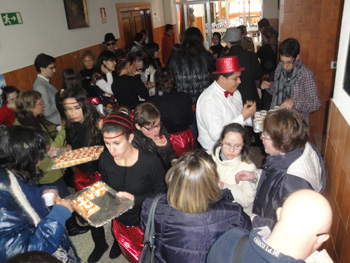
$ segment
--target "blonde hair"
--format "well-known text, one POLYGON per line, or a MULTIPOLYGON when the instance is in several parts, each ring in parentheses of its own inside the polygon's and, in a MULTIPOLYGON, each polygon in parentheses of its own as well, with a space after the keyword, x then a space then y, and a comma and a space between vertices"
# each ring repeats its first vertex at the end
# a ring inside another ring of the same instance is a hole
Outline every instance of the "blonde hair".
POLYGON ((185 154, 179 159, 173 162, 173 166, 168 172, 166 176, 166 182, 168 186, 167 198, 169 205, 180 211, 187 213, 199 213, 209 211, 209 203, 218 200, 221 196, 221 191, 218 186, 219 178, 216 168, 216 164, 208 154, 203 150, 195 150, 185 154))

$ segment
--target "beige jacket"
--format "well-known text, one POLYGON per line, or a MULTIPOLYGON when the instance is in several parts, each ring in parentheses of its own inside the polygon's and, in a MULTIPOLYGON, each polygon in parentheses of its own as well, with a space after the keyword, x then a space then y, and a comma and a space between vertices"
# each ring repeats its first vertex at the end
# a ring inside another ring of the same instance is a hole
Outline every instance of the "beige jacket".
POLYGON ((220 156, 221 147, 217 147, 214 155, 212 151, 208 151, 217 165, 217 169, 219 174, 220 181, 224 183, 224 187, 230 189, 235 201, 241 205, 246 213, 249 214, 252 212, 253 203, 256 195, 257 183, 253 183, 249 181, 242 181, 238 184, 236 184, 235 179, 235 175, 239 172, 243 170, 250 171, 255 171, 256 167, 254 163, 247 163, 242 161, 240 155, 231 160, 221 161, 220 156))

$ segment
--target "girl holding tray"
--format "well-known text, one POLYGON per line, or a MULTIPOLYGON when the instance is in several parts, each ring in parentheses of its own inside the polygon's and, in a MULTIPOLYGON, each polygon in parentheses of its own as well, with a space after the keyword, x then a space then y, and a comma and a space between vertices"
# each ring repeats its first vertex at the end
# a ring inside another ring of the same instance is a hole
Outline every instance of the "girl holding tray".
MULTIPOLYGON (((91 104, 87 98, 87 92, 82 88, 67 89, 61 95, 61 99, 65 114, 67 141, 73 149, 103 144, 100 132, 98 129, 98 125, 99 115, 95 107, 91 104)), ((100 180, 100 177, 98 172, 97 161, 94 161, 78 165, 77 165, 75 170, 74 183, 75 190, 78 191, 100 180)))
MULTIPOLYGON (((113 231, 122 248, 122 252, 117 242, 115 240, 109 255, 111 259, 116 258, 123 252, 126 257, 132 262, 137 262, 142 248, 142 232, 140 228, 140 216, 141 204, 146 197, 159 193, 165 192, 166 189, 164 179, 165 171, 161 162, 156 155, 147 151, 136 148, 131 144, 134 138, 133 129, 133 124, 128 115, 122 112, 115 112, 105 118, 103 122, 102 135, 107 149, 101 155, 98 161, 102 181, 117 191, 117 196, 121 198, 128 198, 134 202, 134 207, 114 220, 113 225, 113 231), (125 242, 125 236, 121 236, 124 231, 130 242, 125 242), (135 249, 134 253, 130 253, 131 249, 126 250, 125 247, 130 247, 135 249)), ((89 257, 88 262, 97 262, 108 248, 105 238, 104 230, 102 227, 93 229, 95 245, 95 249, 89 257)))

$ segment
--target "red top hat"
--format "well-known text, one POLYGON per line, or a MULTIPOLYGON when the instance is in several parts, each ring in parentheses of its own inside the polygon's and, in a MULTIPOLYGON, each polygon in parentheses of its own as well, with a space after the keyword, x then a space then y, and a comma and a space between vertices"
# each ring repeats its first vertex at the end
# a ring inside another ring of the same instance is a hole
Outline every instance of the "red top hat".
POLYGON ((245 70, 245 68, 241 68, 239 62, 239 60, 237 56, 232 56, 230 57, 226 57, 218 58, 216 61, 216 72, 213 72, 213 74, 223 74, 227 73, 240 72, 244 70, 245 70))

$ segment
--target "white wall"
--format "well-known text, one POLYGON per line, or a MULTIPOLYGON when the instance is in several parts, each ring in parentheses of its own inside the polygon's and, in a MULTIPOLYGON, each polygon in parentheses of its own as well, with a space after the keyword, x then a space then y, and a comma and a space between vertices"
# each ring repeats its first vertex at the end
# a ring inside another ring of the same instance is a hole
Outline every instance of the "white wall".
POLYGON ((263 18, 268 18, 266 19, 274 18, 278 18, 279 14, 278 13, 278 1, 280 0, 262 0, 263 4, 262 3, 263 9, 263 15, 262 13, 263 18))
POLYGON ((119 38, 119 33, 115 7, 115 3, 122 3, 145 2, 151 3, 152 8, 152 12, 156 12, 158 17, 157 21, 153 20, 153 25, 155 28, 164 25, 163 6, 162 0, 86 0, 90 27, 78 29, 68 30, 64 8, 63 0, 1 0, 0 7, 1 13, 20 12, 23 20, 23 24, 10 26, 5 26, 1 20, 0 25, 0 74, 15 70, 33 64, 36 55, 40 53, 46 53, 55 57, 101 43, 106 32, 113 32, 116 37, 119 38), (107 24, 101 24, 100 11, 101 6, 105 8, 107 16, 107 24))
POLYGON ((349 14, 350 10, 350 0, 345 0, 344 5, 342 21, 341 29, 341 33, 339 43, 339 44, 336 75, 334 93, 333 100, 336 105, 350 126, 350 96, 344 91, 343 87, 343 83, 346 65, 347 58, 350 54, 347 55, 350 43, 349 41, 350 33, 350 18, 349 14))
POLYGON ((175 8, 176 8, 174 4, 174 0, 163 0, 163 4, 164 20, 164 24, 176 24, 176 13, 175 8))

